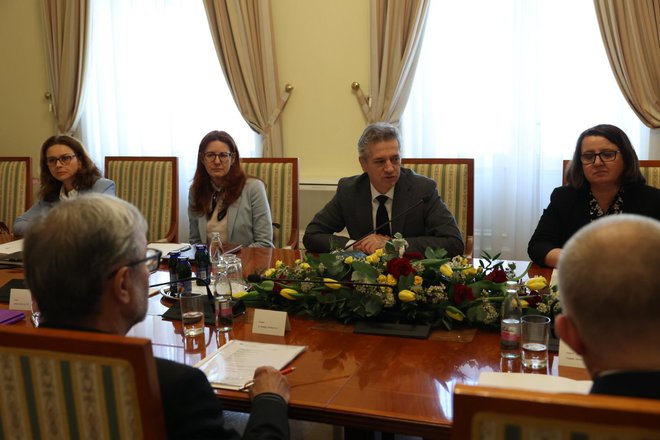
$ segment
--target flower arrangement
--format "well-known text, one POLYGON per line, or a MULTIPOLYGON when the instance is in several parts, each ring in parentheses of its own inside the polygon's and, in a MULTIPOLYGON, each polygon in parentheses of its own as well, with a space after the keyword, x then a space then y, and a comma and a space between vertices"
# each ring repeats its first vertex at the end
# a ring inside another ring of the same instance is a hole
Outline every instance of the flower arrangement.
POLYGON ((335 252, 314 256, 308 254, 304 260, 296 260, 291 267, 279 261, 262 274, 266 279, 237 294, 248 306, 281 310, 294 314, 305 314, 314 318, 334 318, 346 323, 366 319, 426 324, 451 329, 458 321, 475 326, 499 327, 499 312, 507 281, 517 281, 524 314, 540 314, 552 316, 561 310, 555 286, 550 287, 544 277, 534 277, 521 284, 527 270, 520 276, 515 276, 515 264, 498 261, 499 254, 492 257, 485 252, 477 268, 462 256, 448 258, 444 249, 427 249, 424 255, 404 252, 408 243, 397 233, 384 247, 369 255, 358 252, 335 252))

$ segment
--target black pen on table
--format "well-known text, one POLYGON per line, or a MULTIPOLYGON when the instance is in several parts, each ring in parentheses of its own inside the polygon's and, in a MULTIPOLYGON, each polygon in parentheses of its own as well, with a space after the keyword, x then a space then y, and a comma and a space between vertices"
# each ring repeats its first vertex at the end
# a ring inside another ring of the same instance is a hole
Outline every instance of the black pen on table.
MULTIPOLYGON (((291 373, 291 372, 295 371, 296 367, 290 367, 280 370, 281 375, 286 375, 291 373)), ((254 385, 254 380, 250 380, 242 387, 237 391, 243 391, 249 388, 254 385)))

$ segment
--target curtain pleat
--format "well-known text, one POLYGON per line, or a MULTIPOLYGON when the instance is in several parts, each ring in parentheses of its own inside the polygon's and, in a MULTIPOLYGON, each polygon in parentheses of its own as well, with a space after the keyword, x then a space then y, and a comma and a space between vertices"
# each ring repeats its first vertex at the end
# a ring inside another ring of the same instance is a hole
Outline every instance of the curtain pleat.
POLYGON ((660 128, 660 0, 593 0, 602 36, 611 67, 618 83, 627 101, 643 123, 651 128, 660 128))
POLYGON ((74 130, 80 116, 80 111, 87 54, 88 36, 88 17, 89 9, 87 0, 43 0, 42 5, 48 54, 49 77, 53 110, 56 118, 57 128, 60 133, 70 133, 74 130))
POLYGON ((271 2, 258 0, 204 0, 205 7, 217 54, 234 99, 242 115, 251 128, 263 136, 263 157, 283 157, 283 144, 280 115, 289 95, 289 90, 280 94, 272 27, 271 2))
POLYGON ((371 102, 369 107, 362 106, 368 122, 385 121, 398 125, 409 96, 422 43, 423 33, 429 6, 429 0, 371 0, 371 73, 370 94, 371 102))

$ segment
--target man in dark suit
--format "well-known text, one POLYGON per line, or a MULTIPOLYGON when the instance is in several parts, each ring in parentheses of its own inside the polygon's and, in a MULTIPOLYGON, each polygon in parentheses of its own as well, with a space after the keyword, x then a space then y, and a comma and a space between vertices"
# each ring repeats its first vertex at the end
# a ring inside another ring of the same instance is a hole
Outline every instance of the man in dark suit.
POLYGON ((334 248, 342 248, 352 244, 352 248, 369 254, 382 247, 398 231, 409 243, 408 251, 423 252, 428 247, 446 249, 450 256, 461 254, 464 249, 463 239, 455 220, 438 195, 436 183, 432 180, 401 167, 400 143, 398 130, 389 123, 373 123, 366 128, 358 143, 359 161, 364 174, 340 179, 335 196, 313 219, 307 227, 303 239, 305 248, 313 252, 328 252, 334 248), (346 228, 350 238, 334 234, 346 228), (391 223, 382 228, 376 228, 391 219, 391 223))
POLYGON ((556 317, 556 329, 560 337, 577 353, 581 355, 594 381, 591 393, 660 399, 660 345, 657 340, 660 333, 660 294, 657 271, 660 266, 660 222, 651 218, 627 214, 609 216, 590 224, 579 231, 567 242, 559 258, 559 288, 563 314, 556 317))
MULTIPOLYGON (((149 269, 158 268, 160 253, 147 250, 147 224, 140 212, 132 205, 115 197, 95 194, 85 196, 60 204, 34 223, 26 234, 23 251, 26 281, 39 307, 44 326, 84 331, 126 334, 132 326, 144 319, 147 310, 149 269)), ((168 439, 237 439, 241 437, 235 430, 225 426, 222 407, 205 376, 200 370, 168 360, 156 358, 156 362, 168 439)), ((252 410, 243 438, 256 439, 260 438, 289 439, 288 412, 289 385, 285 377, 273 367, 260 367, 255 372, 254 385, 250 390, 252 410)))

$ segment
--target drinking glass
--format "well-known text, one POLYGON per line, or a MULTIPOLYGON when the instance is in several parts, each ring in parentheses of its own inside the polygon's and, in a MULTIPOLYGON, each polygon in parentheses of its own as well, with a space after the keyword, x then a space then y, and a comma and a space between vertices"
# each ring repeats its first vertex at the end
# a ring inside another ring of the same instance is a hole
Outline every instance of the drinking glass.
POLYGON ((222 270, 224 270, 226 275, 230 282, 234 292, 245 290, 242 266, 242 262, 240 258, 234 255, 225 255, 223 259, 225 263, 220 266, 222 270))
POLYGON ((550 317, 539 315, 526 315, 522 317, 521 341, 522 351, 522 363, 525 368, 537 370, 542 369, 547 367, 548 353, 548 346, 550 327, 550 317))
POLYGON ((183 327, 183 331, 184 337, 189 337, 203 334, 204 330, 204 310, 205 296, 197 293, 185 293, 180 296, 180 305, 183 327))

